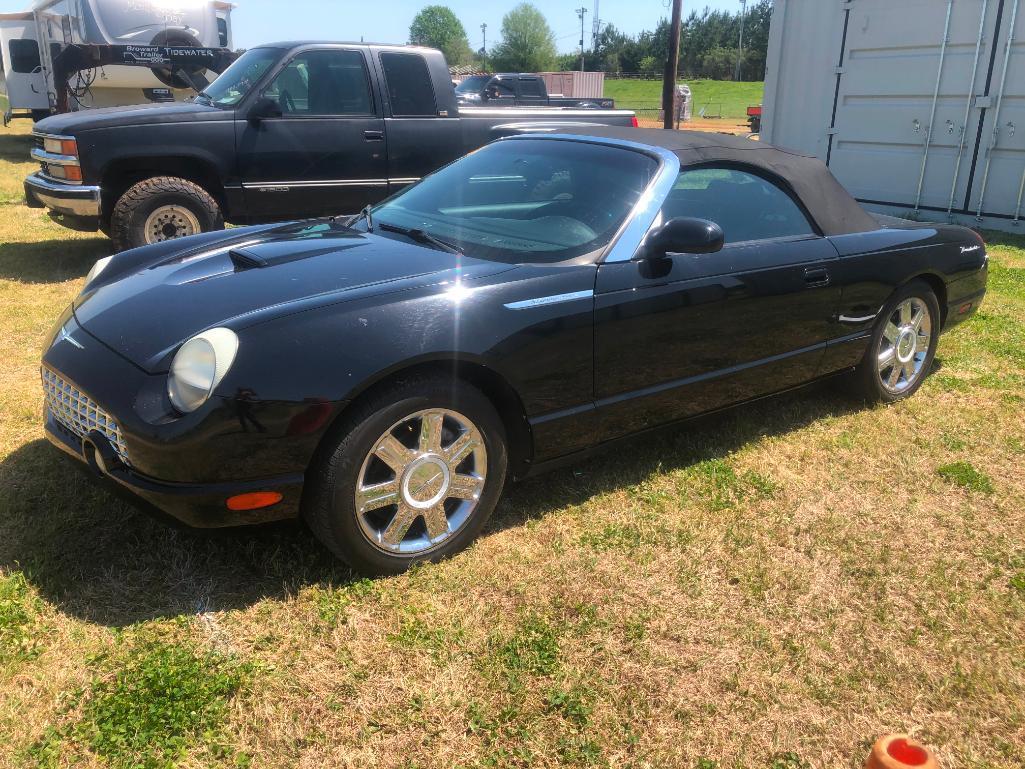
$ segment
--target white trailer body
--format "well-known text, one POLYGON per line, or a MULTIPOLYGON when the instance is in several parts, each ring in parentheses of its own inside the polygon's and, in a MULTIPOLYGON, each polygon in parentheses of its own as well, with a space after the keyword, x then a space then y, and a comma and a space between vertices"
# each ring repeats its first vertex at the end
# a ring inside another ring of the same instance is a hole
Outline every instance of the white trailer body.
POLYGON ((775 0, 770 33, 762 133, 764 141, 819 156, 852 194, 868 206, 899 215, 1013 229, 1025 213, 1021 192, 1025 191, 1025 0, 779 0, 775 0))
MULTIPOLYGON (((0 15, 4 71, 11 110, 47 110, 54 106, 53 58, 64 44, 77 44, 201 47, 206 48, 228 48, 232 42, 230 16, 233 4, 218 0, 37 0, 27 13, 0 15), (21 72, 31 66, 31 72, 21 72)), ((149 100, 181 99, 193 93, 180 83, 167 81, 149 68, 113 64, 79 72, 70 83, 72 94, 71 109, 137 104, 149 100)))

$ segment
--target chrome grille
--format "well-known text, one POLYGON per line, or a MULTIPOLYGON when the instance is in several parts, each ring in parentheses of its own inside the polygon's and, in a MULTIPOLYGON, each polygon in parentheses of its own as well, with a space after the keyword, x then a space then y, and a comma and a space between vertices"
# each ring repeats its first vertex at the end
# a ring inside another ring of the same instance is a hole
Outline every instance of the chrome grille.
POLYGON ((46 406, 53 418, 62 426, 80 438, 95 430, 104 435, 109 441, 115 452, 124 463, 130 465, 121 429, 113 418, 108 415, 99 405, 74 385, 49 369, 42 368, 42 381, 46 399, 46 406))

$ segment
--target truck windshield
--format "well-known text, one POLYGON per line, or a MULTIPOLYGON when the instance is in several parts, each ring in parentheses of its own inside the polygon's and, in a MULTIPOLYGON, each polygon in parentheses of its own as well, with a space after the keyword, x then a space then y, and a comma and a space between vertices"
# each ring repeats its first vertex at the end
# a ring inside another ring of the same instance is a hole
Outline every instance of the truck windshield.
POLYGON ((459 83, 455 88, 456 94, 471 93, 478 93, 491 78, 491 75, 477 75, 468 77, 459 83))
POLYGON ((248 51, 233 63, 196 98, 197 102, 224 108, 232 107, 242 100, 282 55, 282 49, 272 48, 256 48, 248 51))
POLYGON ((473 257, 516 263, 563 261, 595 252, 608 244, 639 200, 657 169, 657 161, 648 155, 625 148, 573 140, 519 139, 497 142, 460 159, 372 209, 375 231, 388 237, 403 237, 382 226, 422 231, 473 257))

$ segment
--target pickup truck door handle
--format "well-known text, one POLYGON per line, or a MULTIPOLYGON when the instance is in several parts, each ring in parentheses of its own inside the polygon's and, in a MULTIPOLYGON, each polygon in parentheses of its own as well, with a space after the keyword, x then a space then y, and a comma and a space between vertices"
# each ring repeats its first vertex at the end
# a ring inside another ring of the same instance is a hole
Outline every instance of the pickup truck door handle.
POLYGON ((815 268, 806 268, 804 272, 804 278, 806 286, 810 288, 815 287, 820 287, 829 285, 830 281, 830 275, 826 268, 817 267, 815 268))
POLYGON ((365 140, 370 141, 383 141, 384 137, 384 132, 380 130, 364 130, 364 136, 365 140))

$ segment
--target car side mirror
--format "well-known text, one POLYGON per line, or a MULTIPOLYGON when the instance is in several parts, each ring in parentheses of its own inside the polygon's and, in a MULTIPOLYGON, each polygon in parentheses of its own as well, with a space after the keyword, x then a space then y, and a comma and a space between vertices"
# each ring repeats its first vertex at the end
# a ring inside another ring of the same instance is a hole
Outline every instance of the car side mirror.
POLYGON ((263 119, 271 118, 282 117, 283 113, 279 104, 274 100, 266 96, 261 96, 255 102, 250 109, 248 117, 252 121, 257 122, 263 119))
POLYGON ((669 220, 660 227, 650 233, 644 242, 642 252, 643 258, 660 258, 670 253, 708 254, 720 251, 724 244, 724 234, 719 225, 707 220, 689 217, 678 217, 669 220))

